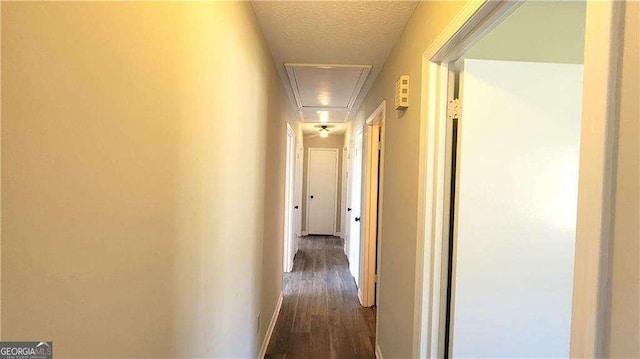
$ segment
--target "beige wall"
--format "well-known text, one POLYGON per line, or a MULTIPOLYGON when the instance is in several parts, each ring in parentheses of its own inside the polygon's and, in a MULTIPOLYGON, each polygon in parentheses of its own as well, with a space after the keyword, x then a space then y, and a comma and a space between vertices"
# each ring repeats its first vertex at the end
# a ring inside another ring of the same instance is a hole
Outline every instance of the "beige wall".
POLYGON ((630 0, 627 4, 625 17, 624 44, 620 113, 615 206, 612 282, 612 296, 610 354, 611 358, 640 358, 640 332, 639 328, 640 318, 640 231, 639 227, 640 213, 640 152, 639 148, 640 126, 639 102, 640 98, 640 63, 639 59, 640 37, 640 2, 630 0))
POLYGON ((383 99, 387 100, 385 137, 383 207, 380 274, 380 290, 378 307, 379 325, 379 345, 384 358, 411 358, 414 329, 414 305, 417 222, 418 172, 420 112, 427 109, 420 109, 422 65, 422 54, 462 7, 465 2, 428 1, 420 3, 388 59, 358 112, 347 135, 350 140, 352 134, 377 107, 383 99), (410 107, 405 111, 396 111, 393 106, 394 102, 395 81, 402 74, 410 75, 410 107))
MULTIPOLYGON (((357 114, 345 137, 345 143, 349 143, 355 131, 383 99, 387 99, 387 111, 383 227, 380 274, 379 325, 379 346, 384 357, 411 357, 414 322, 415 269, 419 124, 419 111, 429 111, 420 107, 421 54, 465 3, 461 2, 433 2, 420 3, 357 114), (404 73, 411 76, 411 106, 405 111, 395 111, 393 105, 395 80, 404 73)), ((638 117, 638 3, 634 1, 627 11, 622 113, 618 162, 618 171, 614 255, 611 355, 621 357, 638 357, 638 285, 640 281, 638 274, 638 184, 638 117)), ((567 41, 565 36, 583 37, 583 10, 567 7, 557 13, 555 35, 564 19, 573 21, 570 32, 556 38, 548 38, 541 46, 558 50, 552 53, 554 61, 576 63, 582 62, 582 43, 576 43, 570 49, 556 46, 558 41, 567 41)), ((495 32, 493 41, 510 41, 508 32, 495 32)), ((529 56, 528 61, 550 61, 549 57, 533 59, 529 56)), ((501 59, 522 60, 502 54, 501 59)), ((477 48, 476 56, 480 57, 485 49, 477 48)), ((508 53, 518 53, 511 48, 508 53)))
POLYGON ((567 2, 529 1, 520 7, 494 30, 488 34, 463 56, 466 58, 517 61, 564 63, 572 63, 579 64, 583 63, 584 49, 584 41, 576 41, 576 39, 584 39, 586 11, 586 2, 580 1, 567 2))
POLYGON ((302 222, 302 230, 307 231, 306 225, 307 205, 308 194, 307 196, 308 150, 310 148, 333 148, 338 149, 339 157, 337 170, 338 170, 337 204, 336 211, 336 225, 335 232, 339 232, 341 227, 341 213, 342 181, 342 160, 343 155, 342 151, 344 142, 344 135, 331 135, 327 138, 322 138, 315 134, 313 135, 305 135, 303 140, 304 152, 303 169, 302 222))
POLYGON ((294 118, 249 3, 121 3, 3 2, 2 11, 2 340, 54 340, 56 357, 255 357, 281 289, 285 120, 294 118), (256 328, 256 314, 261 313, 261 328, 256 328))

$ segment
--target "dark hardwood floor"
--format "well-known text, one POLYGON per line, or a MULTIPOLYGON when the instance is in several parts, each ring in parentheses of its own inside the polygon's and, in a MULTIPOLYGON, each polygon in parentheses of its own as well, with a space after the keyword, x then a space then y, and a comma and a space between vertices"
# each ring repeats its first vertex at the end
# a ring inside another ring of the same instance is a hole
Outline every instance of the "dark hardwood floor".
POLYGON ((343 250, 343 241, 336 237, 311 236, 302 238, 292 271, 284 276, 284 296, 281 311, 269 344, 265 358, 374 358, 375 318, 375 309, 361 307, 358 300, 355 282, 348 269, 348 262, 343 250))

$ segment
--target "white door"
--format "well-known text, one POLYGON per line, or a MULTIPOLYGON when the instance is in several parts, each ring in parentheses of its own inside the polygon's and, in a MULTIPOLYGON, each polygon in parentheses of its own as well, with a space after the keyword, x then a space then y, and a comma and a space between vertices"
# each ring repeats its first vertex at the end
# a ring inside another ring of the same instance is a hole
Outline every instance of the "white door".
POLYGON ((338 149, 316 148, 309 148, 308 164, 307 219, 307 230, 310 235, 334 235, 336 228, 337 186, 338 164, 338 149))
POLYGON ((303 162, 303 144, 296 142, 295 176, 294 191, 294 219, 295 223, 294 226, 295 230, 294 251, 294 255, 297 253, 299 241, 302 234, 302 197, 303 162))
POLYGON ((461 88, 462 113, 459 126, 457 209, 456 214, 453 293, 452 346, 453 357, 499 358, 548 357, 568 357, 571 319, 581 117, 582 65, 479 60, 465 60, 461 88))
POLYGON ((342 151, 342 182, 341 195, 340 218, 341 218, 340 225, 340 234, 342 238, 346 238, 346 233, 347 223, 346 219, 347 215, 347 209, 348 201, 347 197, 348 165, 348 148, 349 147, 345 146, 342 151))
POLYGON ((346 171, 347 171, 343 185, 345 188, 345 202, 346 210, 344 218, 344 227, 343 231, 344 241, 344 247, 345 255, 349 257, 350 238, 351 222, 352 215, 351 200, 351 189, 352 167, 351 152, 353 145, 353 140, 347 146, 346 156, 343 157, 343 161, 346 165, 346 171))
POLYGON ((287 136, 285 180, 285 215, 284 238, 284 245, 283 268, 284 272, 288 272, 292 270, 296 244, 295 222, 296 212, 294 203, 295 191, 294 185, 295 181, 296 144, 295 139, 295 134, 291 128, 287 123, 287 136))
POLYGON ((361 227, 361 202, 362 180, 362 169, 363 133, 361 128, 356 135, 353 143, 353 147, 351 151, 352 157, 352 172, 350 189, 351 195, 350 228, 348 256, 350 271, 358 286, 360 285, 359 281, 360 265, 361 227))

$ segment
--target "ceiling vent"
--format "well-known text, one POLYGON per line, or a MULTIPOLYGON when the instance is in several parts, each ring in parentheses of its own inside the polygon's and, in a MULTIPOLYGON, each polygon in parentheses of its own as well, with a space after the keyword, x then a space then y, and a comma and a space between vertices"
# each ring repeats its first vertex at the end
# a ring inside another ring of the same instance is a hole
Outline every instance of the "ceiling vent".
POLYGON ((371 69, 371 65, 334 65, 312 64, 295 64, 287 63, 285 65, 297 105, 301 109, 310 110, 335 109, 350 110, 354 104, 371 69))

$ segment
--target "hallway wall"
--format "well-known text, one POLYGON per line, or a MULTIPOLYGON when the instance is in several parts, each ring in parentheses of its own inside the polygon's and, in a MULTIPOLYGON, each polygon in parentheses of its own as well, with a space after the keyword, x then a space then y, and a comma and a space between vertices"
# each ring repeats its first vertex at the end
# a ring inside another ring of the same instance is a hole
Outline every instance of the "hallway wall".
POLYGON ((390 54, 383 68, 357 113, 346 137, 350 139, 354 132, 385 98, 387 102, 386 114, 382 232, 379 276, 380 274, 378 317, 378 342, 383 358, 405 358, 412 357, 414 329, 414 311, 416 274, 418 197, 418 167, 420 131, 420 111, 428 111, 420 107, 422 66, 422 54, 463 6, 466 2, 427 1, 420 2, 399 40, 390 54), (404 111, 394 110, 395 80, 404 73, 410 76, 410 107, 404 111))
MULTIPOLYGON (((383 232, 381 243, 378 345, 384 358, 411 357, 416 321, 414 317, 416 250, 418 175, 420 112, 430 110, 421 107, 420 99, 424 90, 420 86, 422 75, 422 54, 466 2, 429 1, 420 3, 356 115, 345 136, 345 144, 350 141, 355 131, 383 100, 387 99, 387 119, 385 153, 383 232), (404 111, 396 111, 393 107, 395 80, 402 74, 410 75, 410 107, 404 111)), ((612 357, 635 357, 640 349, 637 342, 639 306, 638 301, 640 278, 638 267, 638 187, 638 88, 638 3, 629 0, 626 13, 625 48, 623 63, 620 138, 618 146, 618 163, 614 245, 612 316, 610 339, 612 357)))
POLYGON ((307 190, 308 148, 335 148, 339 150, 338 159, 338 184, 337 191, 336 224, 335 232, 339 232, 341 227, 341 213, 342 181, 342 176, 341 176, 343 156, 342 150, 344 141, 344 135, 331 135, 327 138, 322 138, 317 135, 304 135, 304 142, 303 178, 302 211, 302 232, 307 231, 306 225, 307 205, 307 198, 308 200, 307 190))
POLYGON ((286 120, 300 132, 249 3, 159 3, 3 2, 2 11, 2 340, 53 340, 57 357, 255 357, 282 289, 282 241, 286 120), (257 313, 263 318, 257 329, 257 313))

